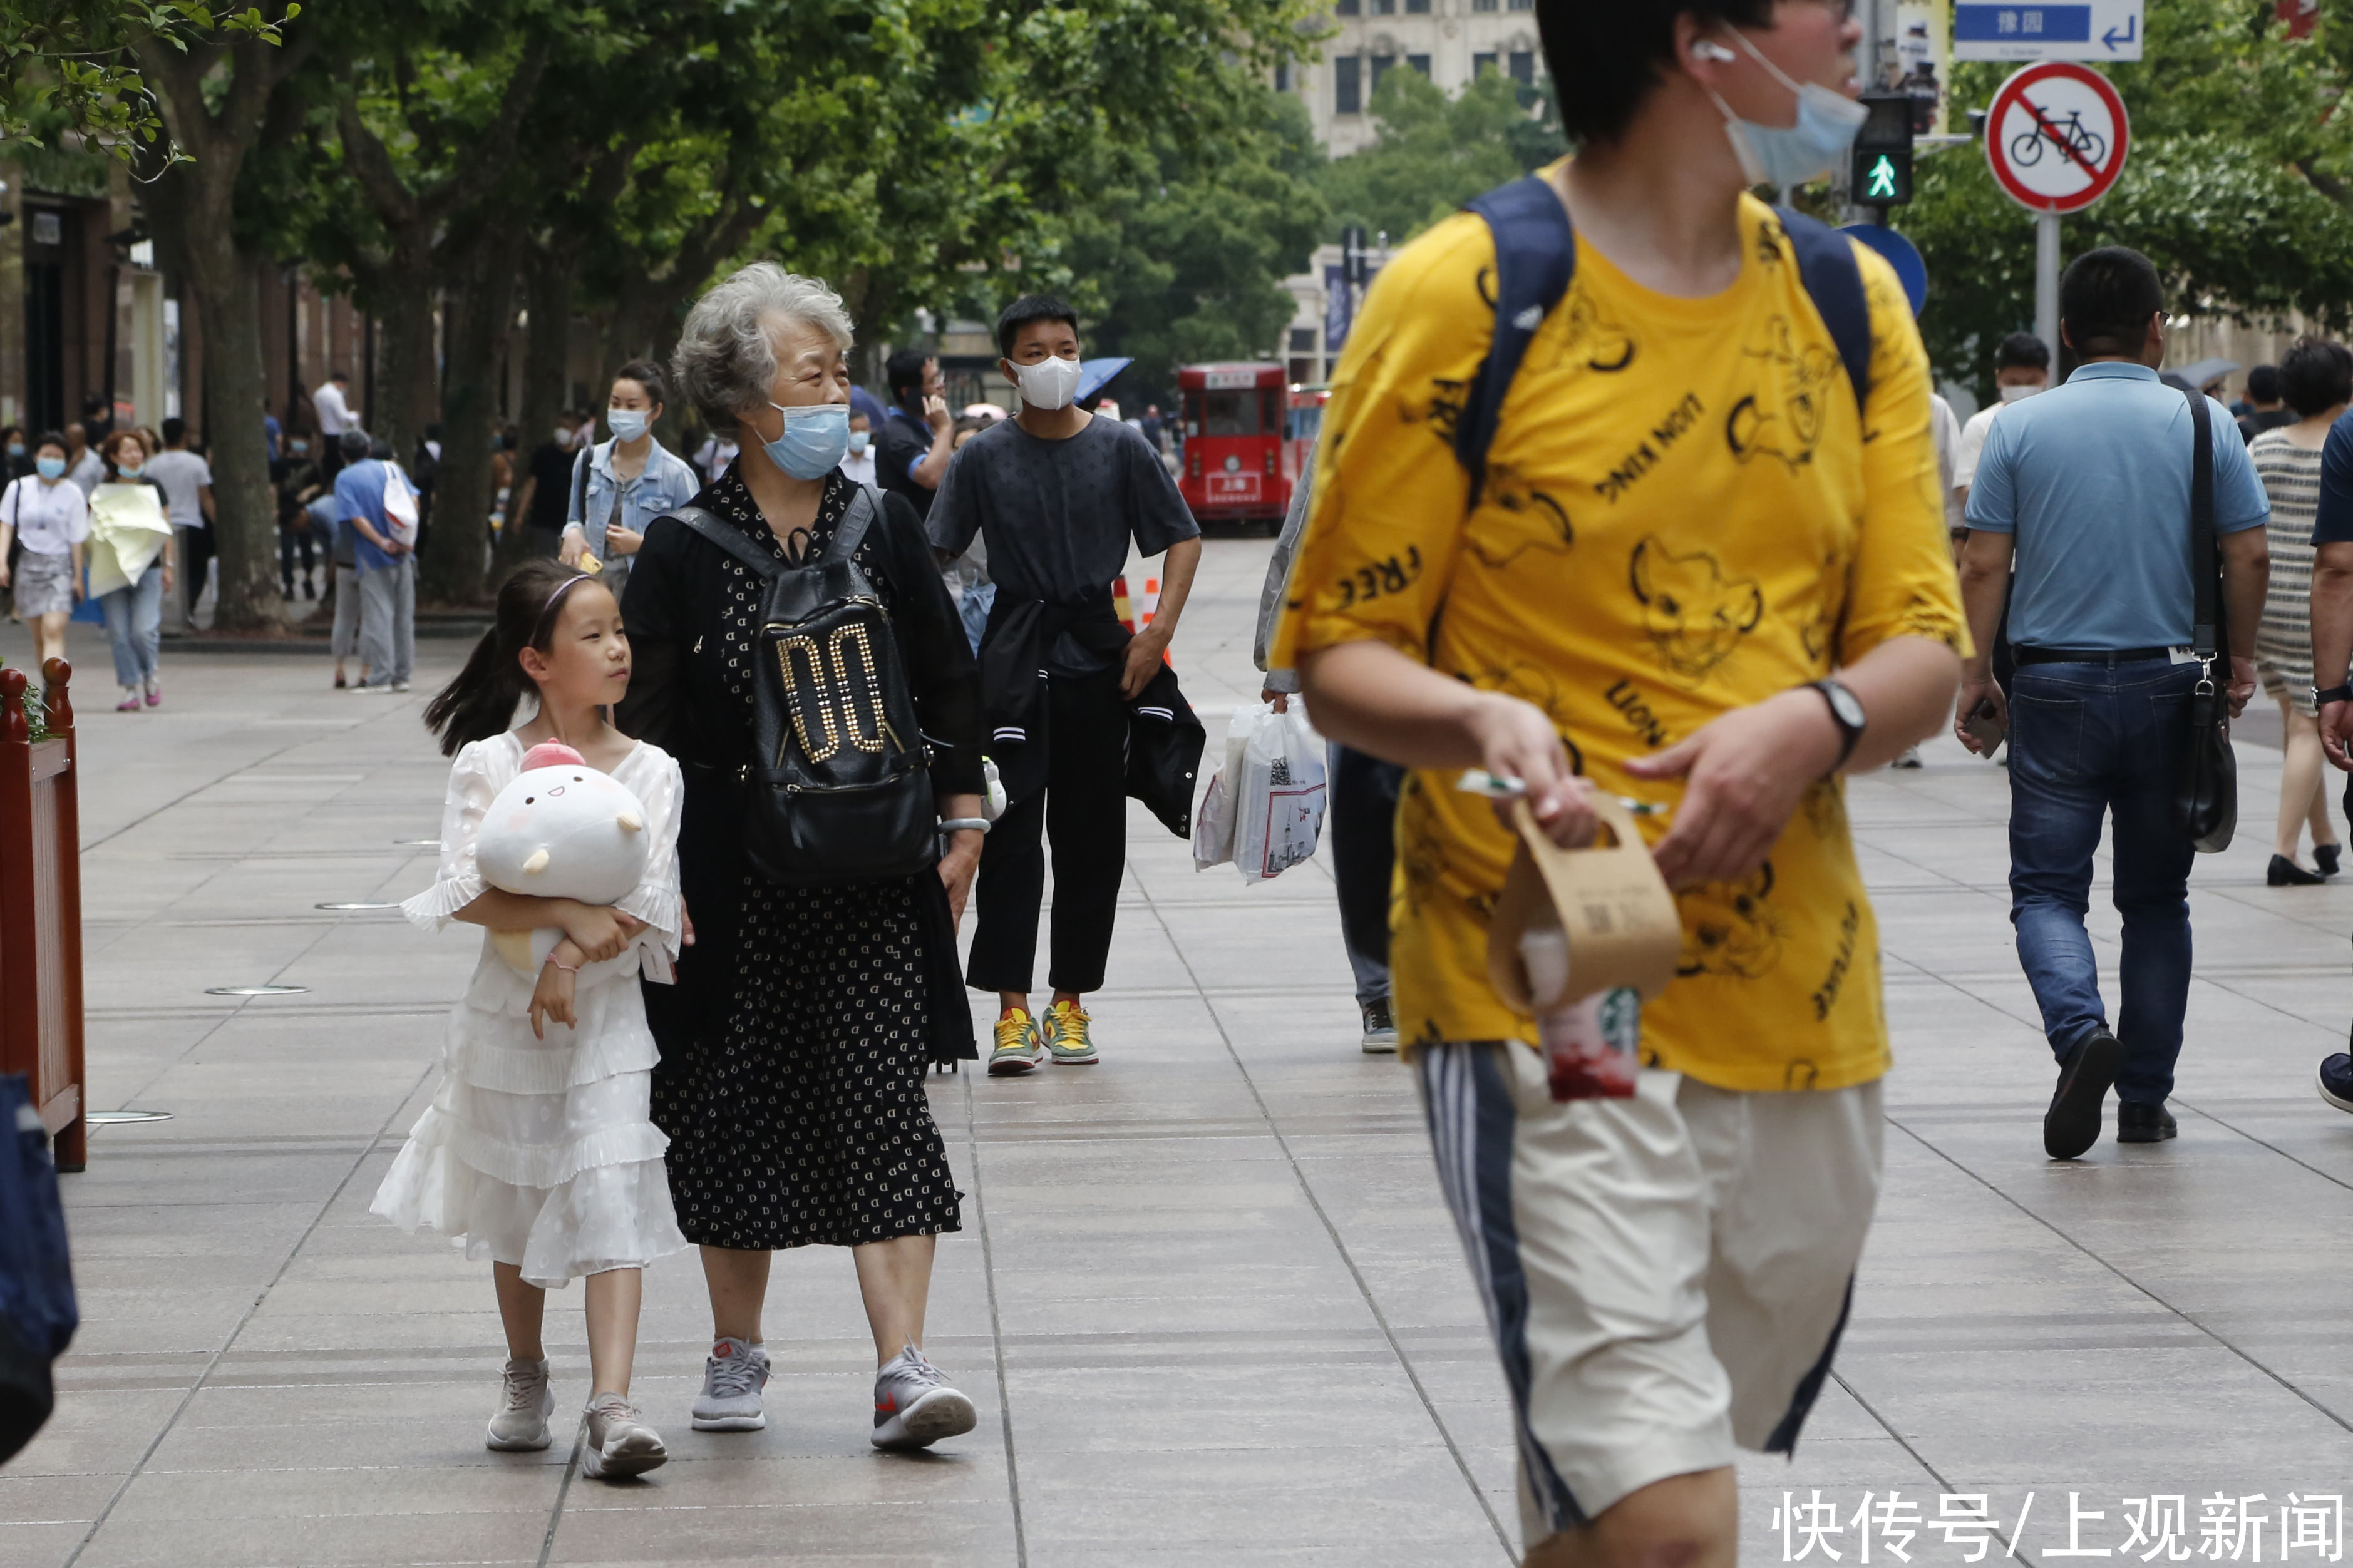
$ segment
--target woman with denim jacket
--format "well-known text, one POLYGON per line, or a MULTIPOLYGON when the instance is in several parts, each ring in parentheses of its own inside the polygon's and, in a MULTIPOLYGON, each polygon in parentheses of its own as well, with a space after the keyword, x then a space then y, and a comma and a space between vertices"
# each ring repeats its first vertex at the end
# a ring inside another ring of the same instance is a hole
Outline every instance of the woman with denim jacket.
POLYGON ((649 432, 662 414, 667 390, 662 370, 649 361, 636 361, 623 366, 612 383, 606 416, 613 438, 583 449, 575 460, 559 560, 575 564, 585 553, 602 557, 605 582, 617 598, 649 522, 690 502, 702 485, 691 466, 661 446, 649 432), (601 528, 602 548, 589 549, 590 529, 601 528))

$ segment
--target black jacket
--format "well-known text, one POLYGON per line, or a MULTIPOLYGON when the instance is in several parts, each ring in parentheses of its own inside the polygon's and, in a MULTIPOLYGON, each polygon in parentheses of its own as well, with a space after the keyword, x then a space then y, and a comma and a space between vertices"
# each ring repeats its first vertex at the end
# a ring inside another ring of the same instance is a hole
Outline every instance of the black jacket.
MULTIPOLYGON (((1048 774, 1050 738, 1045 668, 1048 654, 1066 630, 1087 650, 1110 657, 1116 667, 1133 636, 1118 622, 1108 586, 1080 603, 1068 604, 1013 599, 1000 589, 979 652, 981 690, 992 758, 997 762, 1008 804, 1020 801, 1045 784, 1048 774)), ((1174 670, 1164 664, 1140 694, 1129 702, 1125 794, 1143 802, 1176 837, 1189 839, 1196 778, 1206 739, 1205 730, 1183 697, 1174 670)))

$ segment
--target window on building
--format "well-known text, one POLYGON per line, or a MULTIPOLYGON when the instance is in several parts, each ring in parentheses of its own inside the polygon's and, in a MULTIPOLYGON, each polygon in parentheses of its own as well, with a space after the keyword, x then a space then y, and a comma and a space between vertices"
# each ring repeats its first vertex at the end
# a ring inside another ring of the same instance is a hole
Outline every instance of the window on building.
POLYGON ((1432 57, 1427 54, 1409 54, 1406 58, 1408 66, 1427 80, 1432 77, 1432 57))
POLYGON ((1317 329, 1311 327, 1293 327, 1289 332, 1289 347, 1292 353, 1298 354, 1313 354, 1316 347, 1317 329))
POLYGON ((1488 72, 1500 70, 1500 58, 1497 52, 1480 52, 1473 55, 1473 79, 1488 72))
POLYGON ((1527 12, 1534 9, 1534 0, 1508 0, 1507 9, 1515 12, 1527 12))
POLYGON ((1288 61, 1278 64, 1275 72, 1275 89, 1278 92, 1288 93, 1293 89, 1292 66, 1288 61))
POLYGON ((1330 60, 1334 87, 1334 106, 1335 114, 1356 114, 1362 112, 1361 72, 1362 59, 1356 56, 1335 56, 1330 60))
POLYGON ((1535 79, 1535 55, 1531 51, 1512 51, 1507 61, 1509 73, 1512 79, 1524 85, 1533 85, 1535 79))
POLYGON ((1373 0, 1371 10, 1374 15, 1387 16, 1396 14, 1396 0, 1373 0))
POLYGON ((1361 0, 1336 0, 1335 14, 1342 16, 1358 16, 1361 12, 1361 0))
POLYGON ((1370 58, 1370 89, 1376 95, 1386 74, 1397 65, 1397 58, 1392 55, 1375 55, 1370 58))
POLYGON ((1497 0, 1472 0, 1472 11, 1479 13, 1492 13, 1499 10, 1497 0))
POLYGON ((1430 0, 1406 0, 1405 10, 1409 15, 1428 15, 1430 11, 1430 0))

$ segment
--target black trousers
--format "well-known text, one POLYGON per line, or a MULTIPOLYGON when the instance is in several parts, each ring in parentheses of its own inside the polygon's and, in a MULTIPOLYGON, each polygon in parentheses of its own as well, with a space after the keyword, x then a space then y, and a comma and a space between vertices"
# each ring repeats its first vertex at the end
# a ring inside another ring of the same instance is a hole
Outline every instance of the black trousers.
POLYGON ((1094 676, 1050 679, 1048 785, 1008 808, 987 837, 976 887, 976 925, 965 975, 970 987, 987 992, 1029 991, 1046 886, 1041 829, 1051 837, 1054 884, 1049 984, 1055 990, 1084 994, 1103 988, 1124 865, 1127 714, 1116 668, 1094 676))
POLYGON ((1333 853, 1333 867, 1344 937, 1356 981, 1360 1005, 1387 997, 1390 898, 1395 855, 1395 820, 1405 769, 1335 742, 1331 749, 1327 816, 1333 853))
POLYGON ((189 527, 175 529, 175 537, 186 557, 179 564, 187 614, 192 616, 207 581, 209 564, 214 557, 213 536, 210 527, 189 527))

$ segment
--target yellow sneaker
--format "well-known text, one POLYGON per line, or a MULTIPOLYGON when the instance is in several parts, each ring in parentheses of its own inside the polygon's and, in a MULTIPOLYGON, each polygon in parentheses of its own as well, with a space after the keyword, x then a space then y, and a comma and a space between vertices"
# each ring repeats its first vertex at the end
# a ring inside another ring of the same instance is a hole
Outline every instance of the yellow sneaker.
POLYGON ((1048 1008, 1042 1030, 1047 1058, 1060 1065, 1085 1065, 1099 1061, 1099 1055, 1090 1035, 1091 1017, 1077 1002, 1056 1002, 1048 1008))
POLYGON ((1045 1056, 1035 1021, 1027 1010, 1018 1009, 1001 1015, 995 1026, 995 1046, 987 1068, 991 1076, 1012 1076, 1025 1074, 1041 1065, 1045 1056))

